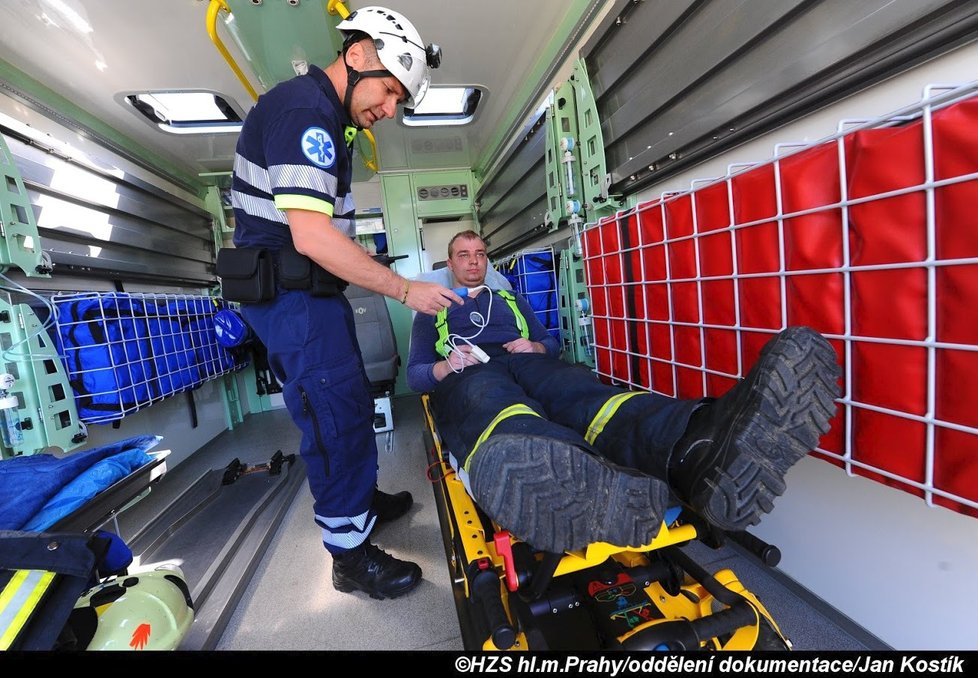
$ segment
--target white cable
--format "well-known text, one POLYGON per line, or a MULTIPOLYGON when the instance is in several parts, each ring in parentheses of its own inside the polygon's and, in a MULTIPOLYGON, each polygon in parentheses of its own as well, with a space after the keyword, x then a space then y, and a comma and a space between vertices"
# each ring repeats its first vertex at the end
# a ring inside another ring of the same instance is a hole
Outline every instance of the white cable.
POLYGON ((30 362, 37 362, 50 359, 61 359, 61 355, 55 354, 51 355, 40 353, 23 352, 13 353, 14 349, 47 331, 55 322, 55 310, 51 301, 14 281, 1 272, 0 278, 10 286, 0 285, 0 290, 11 292, 17 292, 29 295, 40 301, 48 309, 48 317, 39 329, 4 350, 0 356, 4 360, 26 359, 30 362))
POLYGON ((491 310, 493 302, 493 291, 486 285, 484 284, 470 289, 472 290, 485 289, 489 295, 489 303, 487 309, 486 316, 483 318, 480 312, 475 311, 470 314, 470 319, 478 329, 476 333, 470 336, 466 337, 453 333, 448 335, 446 342, 450 349, 449 354, 453 352, 457 353, 463 360, 462 366, 458 369, 446 358, 449 368, 456 374, 463 372, 465 368, 464 359, 464 354, 458 346, 458 341, 460 340, 472 347, 473 343, 470 340, 477 338, 488 325, 491 314, 491 310), (473 316, 477 317, 482 322, 477 322, 473 316))

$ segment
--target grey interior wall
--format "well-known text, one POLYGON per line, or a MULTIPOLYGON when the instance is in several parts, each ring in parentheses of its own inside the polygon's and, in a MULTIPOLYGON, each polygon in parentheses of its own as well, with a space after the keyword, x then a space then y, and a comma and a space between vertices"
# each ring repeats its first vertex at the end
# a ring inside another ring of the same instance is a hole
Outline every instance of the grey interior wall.
POLYGON ((496 172, 483 183, 476 196, 477 214, 483 235, 486 239, 491 256, 511 251, 543 231, 546 210, 545 123, 546 115, 542 114, 532 125, 522 142, 517 145, 496 172))
MULTIPOLYGON (((88 430, 89 436, 84 449, 92 449, 108 443, 138 435, 158 435, 164 438, 155 449, 172 451, 167 461, 168 468, 173 468, 222 432, 227 429, 226 410, 223 398, 223 380, 211 380, 204 383, 196 390, 174 395, 119 420, 119 428, 113 428, 111 424, 89 425, 88 430), (193 424, 189 393, 193 398, 197 424, 193 424)), ((243 450, 241 460, 250 463, 266 460, 271 454, 259 459, 251 459, 248 450, 243 450)))
POLYGON ((649 0, 639 3, 620 0, 583 51, 601 122, 613 192, 627 194, 808 113, 978 36, 978 3, 949 0, 683 0, 649 0))
POLYGON ((121 280, 135 279, 205 284, 215 280, 213 268, 214 248, 210 215, 198 205, 167 193, 154 184, 110 166, 101 167, 92 162, 67 162, 43 139, 34 141, 0 125, 29 195, 44 250, 50 254, 56 271, 121 280))

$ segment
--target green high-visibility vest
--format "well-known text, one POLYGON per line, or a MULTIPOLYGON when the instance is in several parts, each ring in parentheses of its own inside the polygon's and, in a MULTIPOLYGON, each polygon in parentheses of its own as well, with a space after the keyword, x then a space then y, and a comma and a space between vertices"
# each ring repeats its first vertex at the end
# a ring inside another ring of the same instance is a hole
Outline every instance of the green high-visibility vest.
MULTIPOLYGON (((447 345, 447 341, 449 334, 447 323, 447 318, 448 308, 442 308, 436 316, 435 325, 438 336, 435 345, 436 352, 443 357, 447 357, 450 349, 447 345)), ((504 299, 514 315, 519 333, 524 339, 529 339, 529 329, 525 318, 519 309, 514 295, 510 292, 506 290, 498 290, 494 292, 504 299)))

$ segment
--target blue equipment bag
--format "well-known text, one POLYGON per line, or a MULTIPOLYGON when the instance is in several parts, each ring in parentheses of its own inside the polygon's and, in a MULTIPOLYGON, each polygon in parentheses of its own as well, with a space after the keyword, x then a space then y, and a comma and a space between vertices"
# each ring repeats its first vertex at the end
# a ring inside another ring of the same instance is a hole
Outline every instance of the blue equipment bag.
POLYGON ((198 386, 205 381, 243 367, 248 361, 246 352, 229 350, 218 341, 214 317, 225 306, 223 301, 201 296, 132 295, 121 293, 85 293, 54 297, 57 324, 56 343, 65 363, 67 377, 74 393, 80 420, 90 423, 105 423, 122 417, 163 398, 198 386))
POLYGON ((250 338, 250 330, 239 314, 231 309, 226 308, 217 312, 214 317, 214 329, 217 342, 226 348, 231 349, 239 347, 250 338))
POLYGON ((503 274, 526 299, 540 322, 554 338, 560 339, 559 309, 557 293, 557 284, 553 253, 548 251, 522 253, 510 266, 503 267, 503 274))
POLYGON ((106 414, 132 410, 160 395, 156 363, 150 358, 154 355, 144 306, 141 300, 127 297, 100 296, 81 298, 57 306, 59 348, 65 359, 70 384, 75 393, 80 419, 97 418, 106 414))

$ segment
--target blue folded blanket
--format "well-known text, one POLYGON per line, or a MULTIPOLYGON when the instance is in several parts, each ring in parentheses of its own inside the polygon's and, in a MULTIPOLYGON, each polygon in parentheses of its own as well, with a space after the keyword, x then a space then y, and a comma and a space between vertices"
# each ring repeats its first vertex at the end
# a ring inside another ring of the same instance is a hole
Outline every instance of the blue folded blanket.
POLYGON ((0 530, 43 531, 87 502, 98 493, 153 459, 146 453, 163 439, 159 436, 137 436, 94 449, 70 454, 62 458, 47 454, 17 457, 0 461, 0 530))

